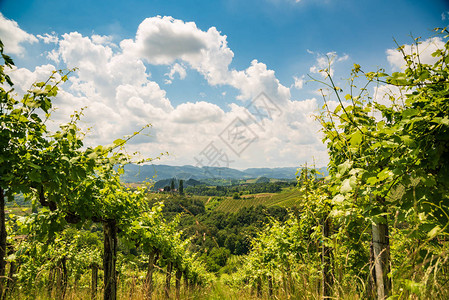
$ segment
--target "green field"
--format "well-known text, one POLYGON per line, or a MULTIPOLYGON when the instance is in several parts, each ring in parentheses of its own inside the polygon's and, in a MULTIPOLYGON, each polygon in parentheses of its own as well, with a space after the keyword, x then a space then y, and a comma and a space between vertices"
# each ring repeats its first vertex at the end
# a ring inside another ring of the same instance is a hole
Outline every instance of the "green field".
POLYGON ((29 205, 25 206, 7 206, 5 211, 6 215, 11 214, 19 216, 28 215, 31 213, 31 206, 29 205))
POLYGON ((262 205, 269 207, 272 206, 291 207, 300 199, 301 195, 300 191, 296 190, 287 190, 280 193, 266 193, 250 195, 246 195, 239 199, 233 199, 229 197, 220 202, 217 208, 217 210, 234 213, 238 211, 244 207, 248 207, 262 205))

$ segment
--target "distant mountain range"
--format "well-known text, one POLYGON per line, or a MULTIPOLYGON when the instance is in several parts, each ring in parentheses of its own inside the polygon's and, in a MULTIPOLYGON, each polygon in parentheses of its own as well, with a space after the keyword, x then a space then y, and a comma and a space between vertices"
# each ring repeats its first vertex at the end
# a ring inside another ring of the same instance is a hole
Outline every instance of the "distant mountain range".
MULTIPOLYGON (((269 168, 251 168, 243 170, 239 170, 230 168, 218 167, 197 167, 189 165, 181 166, 157 165, 142 165, 142 166, 130 164, 125 166, 125 172, 122 176, 122 180, 129 183, 147 181, 152 180, 156 181, 173 178, 187 180, 191 179, 198 180, 211 178, 224 179, 246 179, 264 177, 278 179, 292 179, 296 178, 297 167, 269 168)), ((327 171, 326 168, 318 169, 327 175, 327 171)))

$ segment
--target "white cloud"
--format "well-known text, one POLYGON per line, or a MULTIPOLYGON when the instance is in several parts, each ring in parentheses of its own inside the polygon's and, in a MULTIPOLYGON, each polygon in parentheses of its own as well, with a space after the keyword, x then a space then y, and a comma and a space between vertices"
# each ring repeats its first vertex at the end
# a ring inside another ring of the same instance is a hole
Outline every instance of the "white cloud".
MULTIPOLYGON (((151 123, 150 135, 143 135, 133 140, 129 146, 129 151, 140 151, 146 156, 156 156, 168 150, 175 164, 195 164, 194 158, 212 141, 228 153, 231 159, 237 161, 235 167, 264 166, 285 166, 301 164, 310 159, 312 153, 322 166, 327 162, 326 150, 320 141, 319 124, 310 116, 319 109, 316 99, 295 101, 291 99, 290 89, 280 83, 274 72, 263 63, 254 59, 245 70, 229 69, 234 54, 227 46, 226 37, 213 27, 205 31, 198 29, 194 23, 188 23, 168 17, 156 17, 144 20, 139 27, 135 39, 122 40, 119 47, 114 46, 111 37, 95 35, 88 37, 76 32, 62 34, 50 55, 53 60, 66 66, 79 68, 62 87, 54 104, 58 108, 52 117, 55 124, 67 121, 73 111, 86 106, 81 126, 93 128, 86 138, 86 145, 107 144, 119 137, 135 132, 144 124, 151 123), (265 119, 262 127, 253 121, 245 108, 247 103, 230 103, 228 112, 214 104, 204 101, 182 103, 175 108, 159 84, 151 79, 151 64, 166 65, 171 69, 166 75, 170 81, 178 76, 184 80, 188 67, 201 73, 209 85, 226 85, 236 88, 239 92, 237 99, 247 102, 263 92, 280 107, 281 113, 272 118, 265 119), (238 158, 217 136, 238 117, 244 121, 259 138, 238 158)), ((55 67, 50 64, 31 70, 20 68, 12 71, 11 76, 18 86, 29 86, 32 82, 45 80, 55 67)))
POLYGON ((58 45, 59 47, 53 51, 53 55, 64 62, 69 68, 78 67, 77 73, 82 80, 76 84, 90 84, 95 83, 95 91, 105 96, 114 96, 115 92, 115 87, 125 84, 130 84, 140 86, 146 83, 150 75, 147 71, 141 59, 121 53, 115 53, 113 49, 107 45, 100 45, 95 43, 88 37, 83 36, 77 32, 73 32, 68 34, 64 34, 58 45))
POLYGON ((25 51, 24 47, 21 45, 24 43, 34 43, 39 40, 33 35, 23 31, 15 21, 5 18, 0 11, 0 37, 4 45, 5 53, 17 54, 18 55, 23 55, 25 51))
POLYGON ((348 55, 339 56, 336 52, 329 52, 323 55, 324 54, 316 54, 316 53, 309 50, 307 50, 309 54, 314 54, 317 56, 316 60, 316 64, 311 67, 310 67, 309 71, 312 73, 320 74, 324 77, 328 76, 327 75, 325 69, 329 72, 330 76, 333 76, 335 71, 334 67, 335 63, 341 62, 345 61, 349 59, 348 55))
POLYGON ((207 41, 209 38, 209 34, 198 29, 193 21, 185 23, 181 20, 177 20, 171 17, 159 17, 148 18, 143 21, 138 28, 135 41, 127 40, 122 41, 121 45, 123 49, 146 59, 149 63, 158 64, 169 64, 178 58, 188 61, 193 60, 198 56, 200 56, 201 50, 208 48, 207 41))
MULTIPOLYGON (((435 63, 439 59, 436 57, 432 57, 432 53, 433 53, 438 49, 444 49, 444 44, 443 40, 439 37, 433 37, 435 38, 430 38, 420 43, 417 49, 416 45, 411 45, 405 44, 403 50, 407 56, 417 52, 418 49, 420 63, 431 64, 435 63)), ((388 61, 394 70, 398 70, 405 67, 405 62, 402 53, 396 49, 388 49, 386 52, 388 61)))
MULTIPOLYGON (((14 84, 14 90, 20 97, 27 92, 27 90, 31 88, 33 83, 38 82, 45 82, 52 74, 52 72, 56 70, 54 66, 49 64, 38 66, 32 71, 25 68, 18 68, 14 66, 12 70, 8 70, 9 74, 13 80, 14 84)), ((59 75, 57 72, 54 76, 56 81, 60 79, 59 75)))
POLYGON ((49 44, 51 43, 56 44, 59 40, 58 36, 53 32, 50 34, 47 33, 43 35, 37 35, 38 38, 44 41, 45 44, 49 44))
POLYGON ((281 104, 283 104, 290 99, 290 89, 282 85, 276 77, 274 71, 267 69, 267 66, 263 63, 258 62, 257 60, 252 60, 250 67, 243 71, 238 71, 234 70, 231 72, 231 76, 229 84, 240 90, 241 94, 236 98, 242 100, 250 100, 255 98, 262 92, 266 93, 271 100, 281 104))
MULTIPOLYGON (((250 100, 263 92, 282 103, 290 97, 289 89, 281 84, 274 75, 274 71, 268 69, 266 65, 254 59, 248 68, 242 71, 230 70, 229 66, 232 61, 234 54, 227 45, 226 36, 221 34, 214 26, 203 32, 192 22, 185 22, 168 17, 160 17, 146 18, 139 26, 135 40, 125 40, 120 43, 124 54, 130 53, 143 59, 153 64, 171 64, 177 60, 184 61, 204 76, 210 85, 230 85, 238 89, 241 93, 237 99, 244 100, 250 100)), ((167 84, 172 82, 168 79, 167 84)))
POLYGON ((294 82, 295 83, 291 86, 294 87, 299 90, 303 88, 304 82, 304 80, 305 76, 303 75, 300 77, 293 76, 294 82))
POLYGON ((396 86, 390 85, 383 85, 378 87, 374 87, 373 100, 377 103, 388 106, 390 106, 394 103, 397 105, 402 106, 404 98, 400 88, 396 86))
POLYGON ((169 77, 169 79, 166 79, 165 82, 167 84, 171 84, 173 79, 174 79, 175 74, 178 74, 180 79, 182 80, 183 79, 186 77, 186 71, 184 67, 177 63, 175 63, 171 68, 169 73, 167 73, 164 75, 169 77))
POLYGON ((214 104, 202 101, 194 103, 189 102, 181 104, 175 109, 171 115, 172 120, 177 123, 198 123, 209 122, 220 123, 224 115, 225 114, 221 108, 214 104))
POLYGON ((93 130, 88 139, 90 142, 103 143, 109 143, 113 137, 117 137, 134 132, 152 119, 162 117, 174 109, 166 97, 166 92, 160 88, 157 83, 149 80, 150 75, 141 59, 112 50, 109 45, 110 39, 96 36, 89 38, 75 32, 63 34, 56 48, 51 52, 55 60, 60 61, 69 67, 75 67, 79 68, 65 85, 55 104, 60 108, 53 118, 57 122, 64 122, 73 110, 86 106, 83 121, 87 126, 94 124, 93 130))
POLYGON ((449 11, 445 11, 447 12, 443 12, 441 15, 441 19, 444 21, 449 18, 449 11))
POLYGON ((106 45, 111 47, 114 48, 119 47, 114 43, 113 42, 113 38, 112 36, 100 35, 93 34, 91 37, 92 42, 99 45, 106 45))

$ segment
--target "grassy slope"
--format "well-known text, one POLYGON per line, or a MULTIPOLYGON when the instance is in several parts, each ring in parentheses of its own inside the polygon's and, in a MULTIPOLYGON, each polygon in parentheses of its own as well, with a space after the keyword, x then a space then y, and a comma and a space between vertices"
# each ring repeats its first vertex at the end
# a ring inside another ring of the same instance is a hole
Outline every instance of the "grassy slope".
POLYGON ((230 212, 235 213, 240 209, 244 207, 256 206, 258 205, 273 206, 290 207, 294 205, 299 199, 301 195, 298 190, 287 190, 280 193, 266 193, 250 195, 244 195, 242 199, 233 199, 229 197, 221 201, 217 208, 219 210, 226 212, 230 212))

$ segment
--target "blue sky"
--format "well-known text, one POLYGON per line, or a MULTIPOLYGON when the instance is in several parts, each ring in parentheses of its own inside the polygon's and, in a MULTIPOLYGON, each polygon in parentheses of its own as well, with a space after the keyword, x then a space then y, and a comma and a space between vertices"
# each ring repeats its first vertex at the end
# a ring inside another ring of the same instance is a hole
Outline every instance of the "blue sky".
POLYGON ((148 134, 133 141, 129 146, 130 151, 140 151, 143 156, 155 156, 161 152, 170 152, 158 163, 227 166, 236 168, 257 167, 297 166, 313 160, 320 166, 327 163, 325 147, 321 142, 319 126, 312 118, 323 102, 317 92, 319 84, 307 82, 307 74, 321 78, 317 71, 327 55, 334 58, 333 70, 336 80, 347 78, 354 63, 359 63, 366 71, 382 67, 389 71, 400 67, 397 57, 386 50, 395 48, 394 38, 400 44, 411 44, 411 35, 427 39, 433 35, 432 28, 449 25, 449 5, 447 1, 432 1, 268 0, 252 1, 46 1, 0 0, 0 37, 13 57, 18 68, 12 72, 17 92, 34 80, 42 80, 55 68, 80 67, 54 102, 58 109, 53 115, 54 126, 67 120, 71 111, 87 106, 82 126, 93 128, 86 138, 86 144, 110 143, 114 139, 133 132, 145 123, 154 124, 148 134), (269 101, 260 103, 274 103, 273 115, 261 123, 248 106, 263 93, 269 101), (227 130, 237 122, 247 136, 232 137, 227 130))

